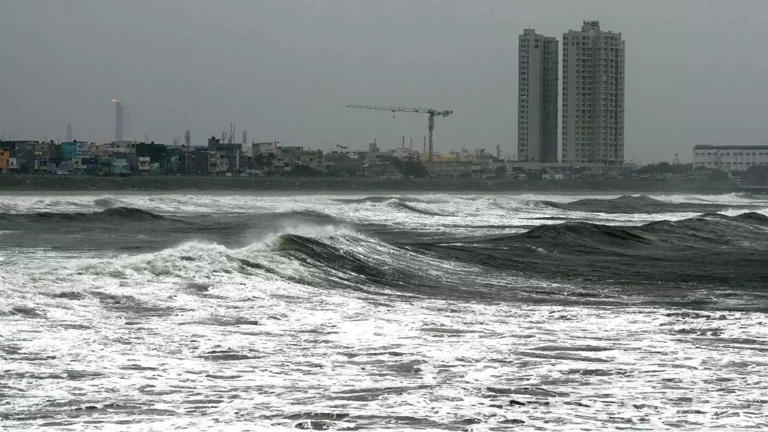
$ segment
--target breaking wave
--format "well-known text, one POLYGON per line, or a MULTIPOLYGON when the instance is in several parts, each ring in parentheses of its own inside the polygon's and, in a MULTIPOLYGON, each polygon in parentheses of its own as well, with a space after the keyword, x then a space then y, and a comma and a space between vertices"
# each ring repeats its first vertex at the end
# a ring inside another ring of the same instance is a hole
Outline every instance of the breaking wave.
POLYGON ((383 196, 370 196, 372 197, 354 198, 339 198, 334 200, 337 202, 350 204, 359 203, 383 203, 388 202, 394 200, 401 202, 416 203, 422 203, 433 202, 436 200, 429 200, 421 198, 411 197, 383 196))
POLYGON ((394 208, 399 209, 423 215, 432 216, 446 216, 446 214, 440 212, 424 209, 400 200, 392 200, 388 203, 394 208))
MULTIPOLYGON (((694 283, 716 289, 735 289, 745 292, 760 293, 766 281, 764 263, 768 261, 768 217, 757 213, 746 213, 735 216, 705 215, 678 221, 660 221, 637 226, 617 226, 583 222, 571 222, 537 226, 524 233, 440 243, 432 242, 407 246, 461 262, 470 262, 487 268, 516 271, 524 274, 539 275, 552 279, 588 282, 600 285, 620 286, 625 296, 641 288, 644 293, 652 292, 682 298, 688 284, 694 283), (739 281, 738 287, 732 284, 735 280, 739 281)), ((766 307, 764 299, 761 307, 766 307)))
MULTIPOLYGON (((690 283, 717 289, 738 289, 752 308, 765 309, 768 299, 748 297, 753 294, 759 296, 766 279, 763 267, 768 258, 768 217, 758 213, 745 213, 734 216, 706 214, 683 220, 654 222, 638 226, 621 226, 576 222, 540 225, 520 234, 392 242, 341 225, 301 222, 271 233, 242 248, 232 248, 213 242, 189 242, 154 253, 99 261, 82 266, 78 271, 125 280, 179 279, 207 285, 214 279, 236 274, 240 277, 277 281, 313 289, 342 289, 365 293, 503 301, 590 302, 596 299, 623 302, 633 298, 652 298, 669 304, 674 301, 685 305, 690 283), (546 298, 541 298, 541 283, 550 285, 546 298), (578 282, 580 295, 566 294, 578 282), (734 279, 739 279, 739 287, 731 286, 734 279)), ((720 302, 712 300, 701 307, 721 307, 720 302)), ((298 213, 294 216, 318 217, 314 214, 298 213)))
POLYGON ((750 208, 750 206, 741 205, 733 206, 720 204, 698 203, 679 203, 662 201, 645 195, 624 195, 616 198, 606 199, 588 198, 566 203, 547 201, 541 201, 546 205, 563 210, 572 211, 611 213, 646 213, 697 212, 702 213, 722 211, 728 208, 750 208))
POLYGON ((51 212, 41 212, 25 214, 10 213, 4 213, 0 214, 0 221, 8 221, 13 222, 17 221, 24 222, 49 221, 62 222, 73 221, 77 222, 100 221, 106 222, 111 221, 132 221, 143 222, 169 219, 161 215, 137 208, 129 207, 112 207, 101 211, 93 212, 71 212, 67 213, 51 212))
POLYGON ((373 429, 506 430, 510 428, 676 428, 745 429, 759 427, 766 385, 764 314, 767 310, 768 201, 727 197, 664 196, 665 202, 642 199, 597 200, 605 206, 666 206, 676 200, 729 208, 723 215, 706 209, 688 214, 575 214, 544 204, 546 197, 497 195, 402 197, 385 196, 347 203, 325 196, 130 194, 107 197, 56 195, 0 199, 0 228, 4 229, 0 254, 0 323, 8 336, 0 340, 0 355, 7 360, 0 391, 10 403, 0 404, 0 419, 12 430, 66 427, 191 429, 373 429), (752 204, 760 213, 733 210, 743 204, 752 204))

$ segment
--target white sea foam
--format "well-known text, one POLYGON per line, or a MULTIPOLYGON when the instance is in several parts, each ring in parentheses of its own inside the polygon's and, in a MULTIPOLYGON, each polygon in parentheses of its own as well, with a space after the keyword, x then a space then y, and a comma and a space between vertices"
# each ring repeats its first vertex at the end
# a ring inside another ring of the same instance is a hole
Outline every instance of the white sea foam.
MULTIPOLYGON (((649 430, 736 430, 766 428, 768 318, 762 312, 696 311, 667 307, 613 307, 462 300, 421 295, 396 296, 384 288, 360 285, 368 290, 336 289, 334 283, 345 280, 344 269, 323 269, 280 250, 282 235, 291 234, 312 238, 349 253, 382 270, 395 267, 459 285, 476 281, 516 289, 578 291, 581 287, 552 286, 551 282, 502 275, 468 264, 440 260, 381 242, 342 224, 291 224, 238 248, 202 241, 187 242, 164 250, 139 255, 0 247, 0 394, 0 420, 5 430, 63 429, 84 430, 295 430, 317 420, 316 427, 392 430, 584 430, 644 429, 649 430)), ((340 203, 335 196, 287 197, 171 195, 119 195, 113 202, 162 214, 196 215, 217 212, 249 212, 322 211, 350 224, 374 222, 421 231, 480 232, 463 226, 541 224, 545 217, 567 216, 605 223, 633 223, 690 217, 688 213, 634 216, 567 212, 530 203, 554 198, 549 196, 425 195, 412 206, 441 216, 423 215, 382 202, 340 203)), ((20 213, 43 211, 99 211, 98 196, 13 197, 2 204, 20 213)))

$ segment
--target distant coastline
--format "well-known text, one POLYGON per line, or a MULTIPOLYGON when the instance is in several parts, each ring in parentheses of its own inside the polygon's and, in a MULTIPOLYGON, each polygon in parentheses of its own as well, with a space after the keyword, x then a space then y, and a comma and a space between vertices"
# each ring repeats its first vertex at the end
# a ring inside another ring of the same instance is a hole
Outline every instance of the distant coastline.
POLYGON ((261 191, 350 192, 390 191, 399 192, 615 192, 670 192, 715 194, 741 191, 739 185, 730 181, 700 180, 693 181, 622 179, 583 179, 563 181, 496 179, 386 179, 318 177, 237 177, 215 176, 141 176, 119 177, 15 175, 0 176, 0 191, 163 191, 180 190, 257 192, 261 191))

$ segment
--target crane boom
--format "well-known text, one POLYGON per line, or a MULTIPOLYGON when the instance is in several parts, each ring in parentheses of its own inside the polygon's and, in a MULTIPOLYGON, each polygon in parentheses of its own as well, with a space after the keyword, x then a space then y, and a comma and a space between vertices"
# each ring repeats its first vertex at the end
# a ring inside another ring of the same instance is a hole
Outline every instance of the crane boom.
POLYGON ((446 117, 453 114, 453 110, 438 110, 431 108, 408 107, 404 106, 363 105, 356 104, 350 104, 345 107, 351 108, 366 109, 396 112, 424 113, 428 114, 428 124, 429 146, 428 160, 433 161, 433 140, 434 120, 435 116, 441 116, 446 117))
POLYGON ((354 108, 365 109, 380 110, 394 112, 403 112, 422 113, 433 114, 439 116, 447 116, 452 114, 453 110, 438 110, 430 108, 425 108, 401 106, 366 105, 351 104, 346 106, 349 108, 354 108))

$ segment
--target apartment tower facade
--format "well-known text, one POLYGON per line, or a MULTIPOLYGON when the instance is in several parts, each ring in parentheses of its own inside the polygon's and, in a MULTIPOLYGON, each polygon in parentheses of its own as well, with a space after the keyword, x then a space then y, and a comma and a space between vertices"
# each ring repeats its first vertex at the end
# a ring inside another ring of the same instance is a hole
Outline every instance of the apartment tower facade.
POLYGON ((620 33, 600 31, 599 21, 585 21, 580 32, 572 30, 563 34, 562 133, 562 162, 601 163, 615 165, 622 164, 624 160, 625 45, 620 33))
POLYGON ((558 69, 559 43, 555 37, 548 37, 535 33, 535 29, 525 29, 519 37, 518 138, 518 161, 558 162, 558 69))

